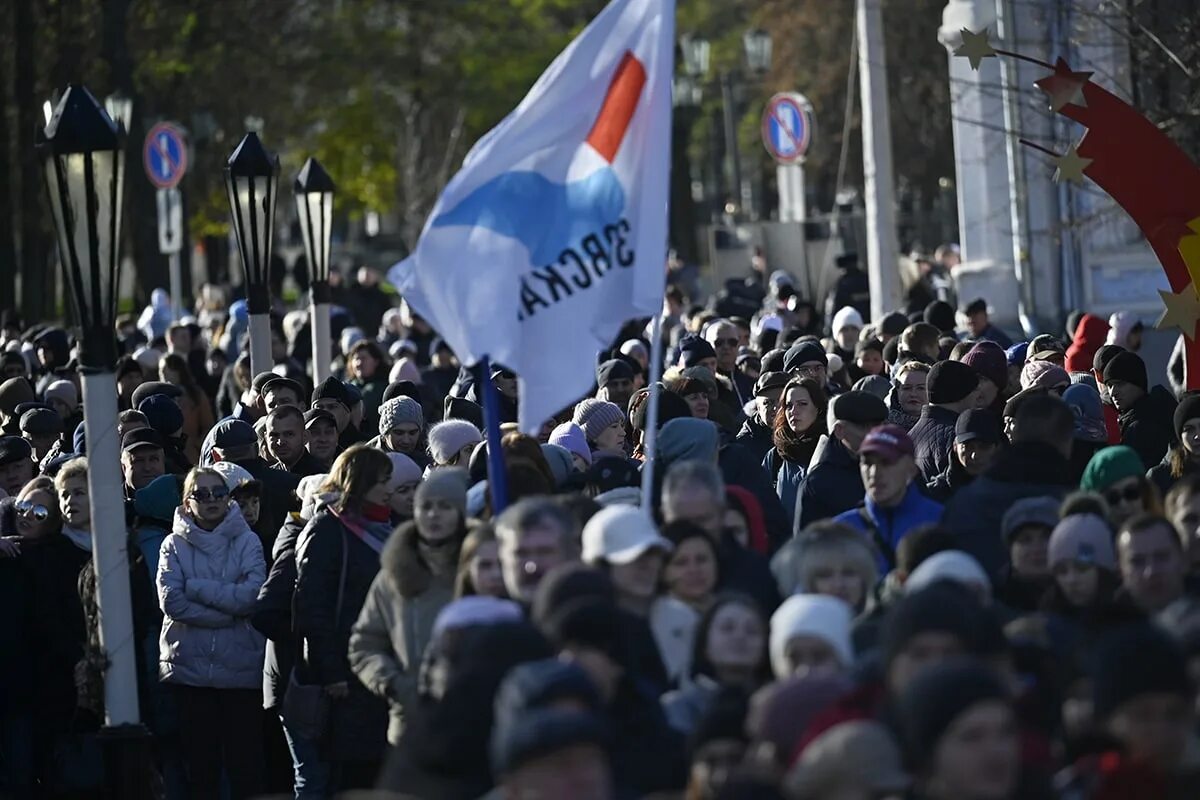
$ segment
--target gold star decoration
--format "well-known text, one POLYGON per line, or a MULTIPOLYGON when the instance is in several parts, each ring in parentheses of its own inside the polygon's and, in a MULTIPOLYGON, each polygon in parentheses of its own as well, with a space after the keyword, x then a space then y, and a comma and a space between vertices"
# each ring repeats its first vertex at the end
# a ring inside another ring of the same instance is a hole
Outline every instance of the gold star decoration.
POLYGON ((1080 107, 1087 107, 1086 99, 1083 90, 1093 73, 1072 71, 1067 63, 1061 58, 1056 62, 1054 74, 1034 82, 1037 87, 1047 94, 1051 111, 1058 112, 1067 105, 1076 105, 1080 107))
POLYGON ((1076 145, 1071 145, 1065 154, 1055 158, 1055 165, 1054 182, 1059 183, 1065 180, 1081 184, 1084 182, 1084 170, 1093 163, 1094 159, 1081 157, 1078 153, 1076 145))
POLYGON ((978 70, 983 58, 996 57, 995 51, 988 41, 988 29, 978 33, 973 32, 966 28, 961 28, 962 43, 954 51, 955 57, 967 57, 973 70, 978 70))
POLYGON ((1196 326, 1200 318, 1200 298, 1197 294, 1195 284, 1189 283, 1183 290, 1177 293, 1170 291, 1158 290, 1166 309, 1156 323, 1157 329, 1178 328, 1189 341, 1195 341, 1196 326))
POLYGON ((1200 278, 1200 216, 1188 222, 1187 226, 1191 233, 1182 237, 1177 248, 1192 279, 1193 284, 1198 285, 1197 282, 1200 278))

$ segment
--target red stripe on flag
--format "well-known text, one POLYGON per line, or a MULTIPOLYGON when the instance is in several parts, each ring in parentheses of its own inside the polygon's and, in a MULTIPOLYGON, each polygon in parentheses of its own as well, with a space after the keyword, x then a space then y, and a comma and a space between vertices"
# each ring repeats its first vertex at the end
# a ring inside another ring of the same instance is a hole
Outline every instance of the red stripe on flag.
POLYGON ((612 79, 603 105, 586 141, 609 163, 614 160, 636 109, 646 81, 645 66, 628 50, 624 55, 612 79))

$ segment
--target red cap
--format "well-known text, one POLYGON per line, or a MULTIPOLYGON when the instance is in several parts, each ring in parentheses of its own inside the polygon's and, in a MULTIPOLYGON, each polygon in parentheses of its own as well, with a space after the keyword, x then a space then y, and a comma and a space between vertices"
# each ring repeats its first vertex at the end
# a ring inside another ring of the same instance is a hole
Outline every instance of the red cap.
POLYGON ((880 455, 888 461, 893 462, 904 456, 915 456, 915 450, 914 445, 909 435, 902 427, 892 424, 885 424, 874 428, 868 433, 859 449, 859 455, 873 454, 880 455))

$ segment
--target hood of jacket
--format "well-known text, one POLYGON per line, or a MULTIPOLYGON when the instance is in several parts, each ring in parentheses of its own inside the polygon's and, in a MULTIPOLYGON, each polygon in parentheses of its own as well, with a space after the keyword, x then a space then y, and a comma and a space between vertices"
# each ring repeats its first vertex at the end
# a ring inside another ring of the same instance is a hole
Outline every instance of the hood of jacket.
POLYGON ((1109 320, 1110 329, 1106 340, 1106 344, 1115 344, 1128 349, 1128 338, 1133 329, 1140 320, 1133 312, 1121 311, 1113 314, 1109 320))
POLYGON ((1104 344, 1110 331, 1110 325, 1102 318, 1089 314, 1084 314, 1075 328, 1071 345, 1067 348, 1065 364, 1068 372, 1092 372, 1095 353, 1104 344))
POLYGON ((172 526, 172 533, 180 536, 202 552, 212 552, 219 548, 227 547, 235 537, 250 530, 238 504, 231 502, 225 518, 211 531, 201 529, 190 516, 184 513, 182 505, 176 509, 172 526))

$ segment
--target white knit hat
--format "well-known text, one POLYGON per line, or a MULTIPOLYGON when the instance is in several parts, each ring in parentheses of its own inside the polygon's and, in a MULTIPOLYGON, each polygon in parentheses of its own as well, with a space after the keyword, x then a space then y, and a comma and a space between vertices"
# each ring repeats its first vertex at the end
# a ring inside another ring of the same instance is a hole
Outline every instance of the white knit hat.
POLYGON ((946 580, 958 583, 971 590, 981 592, 981 600, 991 600, 991 582, 986 572, 976 559, 963 551, 955 550, 948 550, 937 553, 923 561, 911 573, 905 583, 905 594, 912 594, 936 582, 946 580))
POLYGON ((428 443, 429 451, 436 464, 441 465, 447 464, 459 451, 468 445, 478 444, 483 438, 479 430, 468 421, 456 419, 451 419, 436 424, 428 432, 428 443))
POLYGON ((835 335, 843 329, 848 327, 852 327, 861 329, 863 326, 863 320, 861 314, 854 308, 850 306, 845 306, 836 312, 832 322, 831 329, 835 335))
POLYGON ((788 643, 799 636, 809 636, 822 640, 832 648, 844 667, 848 668, 854 664, 854 654, 851 636, 852 611, 845 602, 832 596, 812 594, 796 594, 784 601, 771 617, 770 624, 769 651, 772 667, 777 678, 782 679, 790 676, 791 672, 786 653, 788 643))

